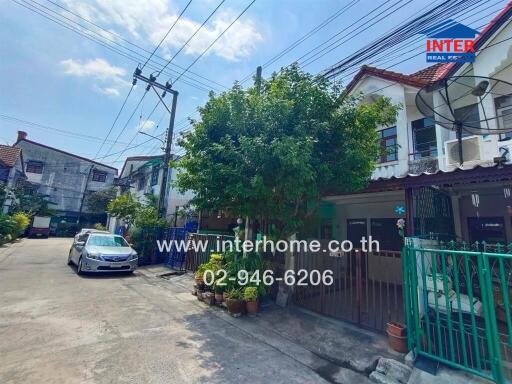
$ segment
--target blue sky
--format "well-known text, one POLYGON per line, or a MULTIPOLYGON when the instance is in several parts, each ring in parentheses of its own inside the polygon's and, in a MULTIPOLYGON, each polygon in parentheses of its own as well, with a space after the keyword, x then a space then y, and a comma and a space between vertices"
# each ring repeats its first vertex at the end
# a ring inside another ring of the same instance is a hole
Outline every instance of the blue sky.
MULTIPOLYGON (((94 157, 129 89, 136 63, 76 34, 9 0, 0 0, 2 11, 0 15, 0 72, 0 114, 71 132, 67 134, 38 126, 31 126, 9 119, 0 119, 0 143, 13 144, 17 130, 26 130, 30 139, 84 156, 94 157)), ((349 0, 258 0, 213 48, 192 67, 192 71, 227 87, 249 74, 341 8, 349 4, 349 0)), ((129 41, 151 51, 166 32, 188 0, 52 0, 129 41)), ((403 0, 396 13, 304 68, 314 74, 320 71, 366 44, 428 5, 439 1, 403 0)), ((173 62, 183 67, 187 67, 248 4, 251 0, 227 0, 207 24, 173 62)), ((386 0, 359 0, 348 11, 264 70, 264 76, 295 60, 386 0)), ((131 139, 135 145, 149 138, 136 132, 141 128, 152 136, 163 132, 168 122, 168 116, 160 105, 151 118, 146 117, 158 100, 149 92, 111 152, 122 151, 131 139)), ((221 0, 194 0, 157 53, 167 59, 175 53, 221 0)), ((179 81, 174 86, 179 92, 176 130, 186 129, 186 116, 193 116, 197 107, 207 101, 207 92, 179 81)), ((115 140, 145 90, 140 84, 133 91, 124 110, 110 137, 115 140)), ((131 155, 157 154, 159 145, 155 140, 119 156, 111 156, 101 160, 120 168, 125 157, 131 155)), ((427 66, 424 56, 420 56, 395 66, 396 59, 382 66, 393 65, 391 69, 408 73, 427 66)), ((476 27, 483 22, 470 23, 481 17, 498 10, 507 2, 491 1, 486 11, 464 22, 476 27)), ((46 0, 34 0, 73 19, 74 17, 46 0)), ((107 37, 127 46, 120 38, 104 33, 107 37)), ((104 156, 111 147, 109 142, 98 156, 104 156)), ((221 88, 210 81, 191 76, 202 82, 221 88)), ((162 74, 159 80, 165 82, 170 77, 162 74)))

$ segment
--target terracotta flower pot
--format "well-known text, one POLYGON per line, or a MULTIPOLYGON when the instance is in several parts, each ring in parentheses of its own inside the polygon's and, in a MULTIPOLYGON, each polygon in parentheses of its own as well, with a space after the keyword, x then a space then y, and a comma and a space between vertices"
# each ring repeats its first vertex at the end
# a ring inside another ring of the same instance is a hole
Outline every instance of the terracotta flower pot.
POLYGON ((223 293, 215 293, 215 301, 218 303, 220 303, 224 301, 224 297, 223 293))
POLYGON ((241 315, 242 311, 242 301, 238 299, 233 299, 227 298, 226 300, 226 304, 229 312, 233 315, 241 315))
POLYGON ((247 313, 250 315, 254 315, 258 313, 259 309, 259 304, 258 300, 253 300, 255 301, 247 301, 246 304, 247 313))
POLYGON ((403 353, 408 353, 407 338, 407 332, 406 327, 397 323, 391 322, 387 324, 388 342, 392 349, 398 352, 403 353))
POLYGON ((223 301, 226 302, 227 300, 227 293, 225 292, 223 292, 223 301))
POLYGON ((396 336, 402 337, 407 335, 406 326, 395 322, 388 322, 386 328, 388 333, 389 333, 396 336))

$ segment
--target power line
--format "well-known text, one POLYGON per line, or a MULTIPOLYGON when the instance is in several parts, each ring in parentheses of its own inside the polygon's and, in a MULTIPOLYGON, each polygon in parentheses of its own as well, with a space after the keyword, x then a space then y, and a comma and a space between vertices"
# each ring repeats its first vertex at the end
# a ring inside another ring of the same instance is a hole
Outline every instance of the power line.
MULTIPOLYGON (((290 45, 280 52, 265 62, 262 66, 263 70, 269 66, 275 62, 302 43, 329 24, 344 13, 354 5, 361 0, 353 0, 349 3, 330 16, 321 23, 290 45)), ((252 72, 240 80, 240 83, 243 83, 249 79, 256 72, 252 72)))
MULTIPOLYGON (((127 43, 132 46, 137 48, 147 53, 151 53, 150 51, 140 46, 107 29, 106 29, 83 17, 78 14, 73 12, 59 4, 51 0, 46 0, 58 7, 80 19, 91 25, 95 26, 104 32, 113 36, 117 39, 119 39, 127 43)), ((197 77, 201 78, 219 86, 222 88, 227 88, 221 84, 216 82, 215 80, 209 79, 198 73, 190 71, 189 73, 197 77)), ((162 60, 164 62, 168 61, 161 56, 154 54, 155 57, 162 60)), ((172 66, 181 69, 185 69, 177 64, 173 63, 172 66)))
MULTIPOLYGON (((157 74, 153 78, 153 82, 164 70, 173 60, 188 44, 193 38, 204 26, 217 11, 226 0, 222 0, 217 6, 202 23, 194 32, 182 46, 171 58, 164 67, 159 70, 157 74)), ((118 156, 115 161, 117 161, 120 157, 127 149, 126 147, 118 156)), ((130 141, 127 147, 134 141, 137 136, 137 133, 130 141)), ((160 101, 160 97, 159 100, 153 109, 150 115, 154 112, 160 101)), ((148 88, 146 88, 146 92, 143 97, 144 97, 148 90, 150 86, 148 84, 148 88)), ((130 120, 136 110, 134 110, 129 120, 130 120)), ((127 125, 126 123, 121 133, 123 132, 127 125)), ((187 68, 185 72, 189 69, 187 68)))
MULTIPOLYGON (((345 67, 357 65, 362 62, 365 58, 371 57, 377 52, 381 52, 394 46, 399 42, 412 36, 428 27, 457 13, 474 5, 478 0, 462 0, 454 2, 446 1, 433 9, 425 12, 419 16, 396 28, 358 50, 324 71, 324 75, 328 78, 333 76, 345 67), (451 15, 447 12, 452 12, 451 15)), ((317 56, 314 60, 315 61, 329 52, 325 51, 321 56, 317 56)), ((339 43, 330 50, 331 51, 343 43, 339 43)), ((313 61, 310 60, 309 64, 313 61)))
POLYGON ((141 70, 143 70, 146 65, 156 52, 168 36, 181 17, 190 5, 192 1, 193 0, 189 0, 188 2, 177 18, 171 26, 170 28, 165 35, 154 49, 153 51, 144 64, 142 65, 141 70))
MULTIPOLYGON (((422 49, 419 53, 404 60, 403 59, 396 63, 384 68, 387 69, 395 66, 411 59, 419 55, 424 52, 423 45, 414 47, 415 48, 405 51, 404 49, 414 45, 414 43, 422 39, 421 36, 403 45, 399 50, 395 51, 395 55, 387 56, 385 50, 376 56, 374 60, 366 65, 372 65, 377 64, 381 65, 385 63, 390 62, 398 58, 402 58, 406 55, 412 52, 417 52, 418 49, 422 49)), ((473 13, 460 20, 460 21, 464 21, 478 14, 503 2, 504 1, 498 1, 483 9, 478 9, 473 13)), ((360 70, 360 66, 352 66, 345 69, 351 71, 341 77, 340 81, 349 78, 360 70)), ((471 22, 472 24, 485 19, 496 13, 493 11, 478 19, 471 22)), ((469 12, 476 10, 472 8, 469 8, 459 16, 467 14, 469 12)), ((479 29, 484 26, 479 26, 475 29, 479 29)), ((489 2, 487 0, 484 4, 489 2)))
POLYGON ((204 26, 217 11, 222 5, 226 0, 222 0, 217 6, 209 15, 190 37, 182 46, 171 58, 163 68, 159 70, 156 76, 157 77, 161 74, 174 59, 188 44, 194 37, 204 26))
MULTIPOLYGON (((147 57, 134 50, 120 44, 116 41, 108 38, 104 34, 100 34, 87 28, 73 20, 47 7, 46 8, 60 17, 64 18, 77 25, 79 28, 69 23, 59 19, 45 11, 29 3, 25 0, 10 0, 13 2, 47 19, 83 37, 100 45, 109 50, 135 62, 139 63, 147 57), (113 44, 136 55, 134 56, 113 46, 113 44), (88 32, 98 36, 92 36, 84 32, 88 32), (25 4, 21 3, 20 1, 24 2, 25 4), (101 39, 107 40, 107 42, 101 39)), ((194 78, 187 76, 188 81, 182 80, 183 83, 202 91, 208 92, 212 89, 217 89, 194 78), (204 88, 203 86, 209 87, 204 88)), ((108 30, 103 30, 110 34, 146 52, 150 52, 137 45, 132 43, 108 30)), ((156 66, 153 59, 147 66, 156 71, 161 67, 156 66)), ((191 71, 190 73, 216 84, 217 82, 208 79, 191 71)), ((168 61, 158 55, 154 55, 164 62, 168 61)), ((46 7, 38 3, 32 0, 33 3, 37 4, 41 7, 46 7)), ((164 72, 172 77, 174 73, 164 72)), ((171 69, 176 74, 180 72, 171 69)), ((225 90, 225 86, 218 84, 225 90)), ((179 68, 183 68, 178 65, 173 65, 179 68)), ((81 17, 77 15, 76 17, 81 17)))
POLYGON ((225 28, 209 46, 190 64, 174 81, 173 83, 176 83, 194 64, 202 57, 206 54, 208 50, 212 48, 215 43, 238 21, 255 2, 257 0, 252 0, 235 19, 225 28))
MULTIPOLYGON (((0 119, 18 124, 24 125, 28 127, 38 128, 47 130, 57 132, 62 135, 90 142, 100 142, 105 139, 100 137, 90 135, 82 134, 42 124, 17 118, 15 117, 3 114, 0 114, 0 119)), ((121 145, 125 145, 127 142, 118 142, 117 144, 121 145)), ((113 143, 113 140, 107 140, 106 143, 113 143)))
POLYGON ((97 157, 101 151, 102 148, 112 131, 122 112, 123 111, 128 99, 132 92, 134 87, 133 83, 123 102, 120 109, 117 114, 103 141, 95 155, 95 157, 97 157))
MULTIPOLYGON (((160 99, 159 99, 146 119, 145 123, 149 120, 152 115, 153 114, 160 103, 160 99)), ((142 126, 129 142, 126 147, 129 147, 133 142, 137 136, 139 132, 143 127, 142 126)), ((117 160, 121 157, 124 152, 126 152, 127 148, 125 148, 119 155, 116 159, 117 160)))
POLYGON ((126 122, 116 138, 114 142, 107 151, 106 154, 108 154, 113 148, 115 144, 119 139, 122 134, 125 130, 133 117, 137 111, 142 102, 146 96, 148 92, 147 90, 146 90, 137 104, 126 122))

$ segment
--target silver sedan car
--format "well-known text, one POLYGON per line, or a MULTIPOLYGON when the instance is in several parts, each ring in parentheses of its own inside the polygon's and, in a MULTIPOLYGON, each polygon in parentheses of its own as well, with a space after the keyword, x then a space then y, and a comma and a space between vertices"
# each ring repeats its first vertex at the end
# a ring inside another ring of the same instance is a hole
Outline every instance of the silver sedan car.
POLYGON ((75 264, 77 267, 77 273, 81 274, 85 272, 111 272, 116 271, 133 272, 136 268, 138 264, 138 258, 137 253, 126 241, 122 236, 105 233, 96 233, 95 232, 82 234, 76 237, 69 252, 68 261, 68 265, 75 264))

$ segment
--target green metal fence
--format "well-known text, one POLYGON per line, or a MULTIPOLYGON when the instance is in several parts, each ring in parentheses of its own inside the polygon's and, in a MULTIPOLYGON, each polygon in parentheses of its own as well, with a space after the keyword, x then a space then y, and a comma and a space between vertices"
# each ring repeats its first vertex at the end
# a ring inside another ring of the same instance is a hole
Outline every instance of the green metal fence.
POLYGON ((406 239, 402 256, 404 276, 404 295, 409 348, 419 355, 500 383, 512 381, 512 321, 510 308, 512 288, 512 247, 479 243, 469 245, 453 242, 444 244, 431 240, 406 239))

